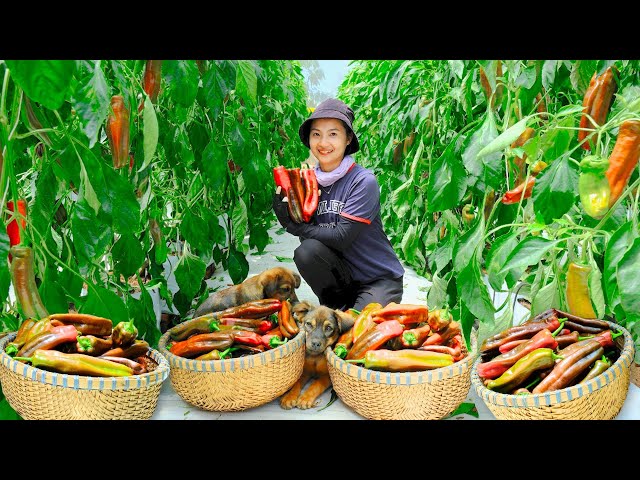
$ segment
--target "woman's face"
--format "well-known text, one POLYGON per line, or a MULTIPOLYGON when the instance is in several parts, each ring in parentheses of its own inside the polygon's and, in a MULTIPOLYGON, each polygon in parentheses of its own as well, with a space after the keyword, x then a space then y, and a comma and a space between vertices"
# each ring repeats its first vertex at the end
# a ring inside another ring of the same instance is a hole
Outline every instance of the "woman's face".
POLYGON ((314 156, 318 159, 320 167, 323 171, 331 171, 338 167, 342 160, 346 149, 352 138, 352 133, 347 134, 347 130, 344 125, 340 120, 332 118, 320 118, 312 121, 310 129, 310 135, 309 139, 310 149, 314 156))

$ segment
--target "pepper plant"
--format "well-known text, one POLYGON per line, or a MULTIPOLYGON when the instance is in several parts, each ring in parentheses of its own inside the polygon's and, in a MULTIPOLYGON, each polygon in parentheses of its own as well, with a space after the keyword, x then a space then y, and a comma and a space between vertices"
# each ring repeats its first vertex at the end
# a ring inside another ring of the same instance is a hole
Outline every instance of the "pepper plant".
POLYGON ((450 307, 461 323, 468 343, 474 323, 478 325, 478 341, 513 324, 513 297, 527 298, 533 315, 551 307, 568 310, 568 296, 579 290, 576 280, 585 282, 587 300, 600 318, 608 318, 628 327, 639 346, 640 282, 629 273, 640 265, 638 233, 638 171, 636 166, 619 200, 598 220, 589 216, 579 199, 580 162, 587 153, 577 139, 584 95, 594 74, 601 74, 612 65, 618 70, 618 89, 605 123, 594 129, 595 154, 608 159, 623 121, 639 118, 638 61, 596 61, 458 60, 454 61, 354 61, 338 95, 356 110, 356 129, 364 140, 357 160, 375 171, 381 184, 382 214, 389 237, 402 259, 432 281, 426 301, 431 308, 450 307), (586 276, 567 276, 571 263, 585 267, 586 276), (506 292, 506 304, 495 306, 492 292, 506 292))
MULTIPOLYGON (((267 231, 272 221, 270 191, 265 188, 277 163, 291 165, 306 154, 300 142, 289 142, 306 114, 306 98, 300 64, 288 61, 212 60, 8 60, 0 62, 0 149, 1 155, 0 206, 26 198, 28 207, 21 241, 33 247, 39 292, 49 312, 67 312, 70 308, 112 319, 115 324, 133 319, 140 336, 156 347, 160 334, 150 292, 156 288, 166 303, 184 315, 206 298, 206 279, 217 269, 227 270, 236 284, 248 275, 247 251, 253 246, 261 252, 269 241, 267 231), (167 288, 167 277, 173 273, 180 290, 174 294, 167 288)), ((0 230, 0 298, 8 299, 10 280, 7 258, 10 239, 0 230)), ((20 320, 17 302, 5 301, 0 331, 15 331, 20 320)), ((19 217, 4 208, 5 225, 19 217)))

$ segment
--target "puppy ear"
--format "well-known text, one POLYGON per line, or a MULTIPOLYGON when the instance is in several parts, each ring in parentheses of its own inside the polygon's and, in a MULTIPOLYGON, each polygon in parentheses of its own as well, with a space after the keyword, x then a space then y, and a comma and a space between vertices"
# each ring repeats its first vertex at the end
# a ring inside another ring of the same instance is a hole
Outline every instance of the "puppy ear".
POLYGON ((294 318, 297 322, 301 322, 307 313, 315 307, 310 302, 305 300, 306 301, 299 302, 292 306, 291 313, 294 318))
POLYGON ((355 320, 352 316, 340 310, 334 310, 337 319, 340 333, 344 333, 354 326, 355 320))
POLYGON ((262 289, 263 294, 263 298, 273 298, 276 292, 277 286, 278 285, 277 278, 273 282, 271 275, 267 274, 267 272, 262 272, 259 283, 262 289))
POLYGON ((292 272, 294 280, 295 280, 295 288, 299 288, 301 284, 301 277, 298 273, 292 272))

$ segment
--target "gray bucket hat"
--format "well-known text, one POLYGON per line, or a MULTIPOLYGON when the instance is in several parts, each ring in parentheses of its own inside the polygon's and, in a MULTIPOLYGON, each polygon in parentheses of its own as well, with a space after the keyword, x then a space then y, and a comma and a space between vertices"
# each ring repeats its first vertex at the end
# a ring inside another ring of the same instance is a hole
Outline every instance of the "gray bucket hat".
POLYGON ((351 124, 354 120, 354 113, 352 109, 340 100, 330 98, 320 103, 312 113, 308 119, 303 122, 299 129, 299 135, 304 145, 308 148, 310 147, 309 142, 310 129, 312 120, 319 118, 333 118, 341 120, 345 123, 353 135, 352 141, 347 146, 345 150, 345 155, 356 153, 359 149, 359 142, 351 124))

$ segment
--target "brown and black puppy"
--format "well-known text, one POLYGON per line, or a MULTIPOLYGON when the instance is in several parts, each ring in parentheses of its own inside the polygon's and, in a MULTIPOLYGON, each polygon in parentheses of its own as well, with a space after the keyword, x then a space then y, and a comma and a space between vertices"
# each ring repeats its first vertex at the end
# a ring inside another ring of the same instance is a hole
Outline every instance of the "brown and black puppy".
POLYGON ((244 304, 250 301, 273 298, 283 301, 288 300, 293 304, 299 303, 294 289, 301 287, 301 278, 299 274, 285 267, 274 267, 250 278, 239 284, 228 287, 213 293, 198 307, 193 316, 194 318, 209 313, 244 304))
POLYGON ((332 384, 328 371, 326 358, 324 353, 326 348, 335 344, 341 334, 347 331, 353 326, 355 319, 351 316, 339 310, 335 310, 325 306, 314 306, 307 301, 303 301, 292 307, 292 314, 306 334, 305 353, 305 360, 302 375, 287 393, 282 396, 280 403, 282 408, 289 409, 296 407, 303 409, 308 409, 317 406, 316 399, 332 384), (306 389, 302 392, 307 382, 313 379, 306 389))

